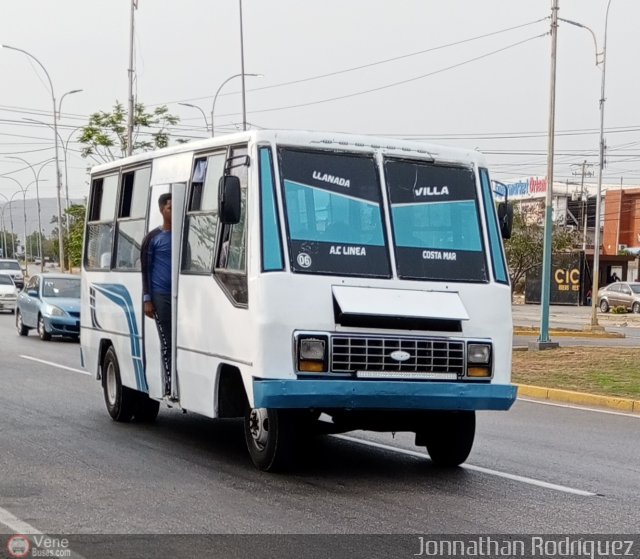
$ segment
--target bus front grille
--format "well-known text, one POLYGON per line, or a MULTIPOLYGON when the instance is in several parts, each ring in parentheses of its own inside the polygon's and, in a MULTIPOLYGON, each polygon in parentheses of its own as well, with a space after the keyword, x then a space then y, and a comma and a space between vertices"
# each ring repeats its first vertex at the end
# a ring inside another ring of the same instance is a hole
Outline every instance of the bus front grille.
POLYGON ((332 340, 331 353, 331 371, 338 373, 353 373, 359 371, 379 371, 415 373, 454 373, 460 378, 464 373, 464 341, 429 338, 374 337, 358 336, 334 336, 332 340))

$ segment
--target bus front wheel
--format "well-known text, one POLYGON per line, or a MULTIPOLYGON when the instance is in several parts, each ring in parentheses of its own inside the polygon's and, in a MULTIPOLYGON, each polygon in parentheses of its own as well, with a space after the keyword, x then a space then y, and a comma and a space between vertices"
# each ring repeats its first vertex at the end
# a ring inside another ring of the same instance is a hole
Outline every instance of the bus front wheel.
POLYGON ((438 415, 438 420, 430 423, 425 431, 417 433, 416 443, 423 442, 432 461, 436 466, 454 467, 463 463, 468 457, 471 451, 475 435, 475 411, 458 411, 456 412, 443 412, 438 415))
POLYGON ((285 469, 292 463, 297 437, 297 424, 292 410, 286 410, 270 408, 252 408, 248 407, 245 413, 244 425, 245 439, 250 456, 255 466, 262 471, 277 471, 285 469))

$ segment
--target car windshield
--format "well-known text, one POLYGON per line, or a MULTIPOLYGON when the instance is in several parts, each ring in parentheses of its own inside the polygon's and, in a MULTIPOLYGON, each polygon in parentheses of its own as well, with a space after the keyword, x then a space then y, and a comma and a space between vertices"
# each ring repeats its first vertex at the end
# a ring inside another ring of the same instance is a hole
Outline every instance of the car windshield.
POLYGON ((13 285, 13 283, 12 279, 8 276, 6 275, 0 274, 0 285, 13 285))
POLYGON ((43 280, 43 297, 74 298, 80 298, 80 279, 62 278, 47 278, 43 280))
POLYGON ((0 261, 0 270, 16 270, 21 271, 20 266, 18 262, 8 261, 0 261))
POLYGON ((640 284, 630 284, 630 286, 633 292, 636 293, 640 293, 640 284))
POLYGON ((383 277, 390 277, 391 271, 382 214, 382 195, 375 160, 370 156, 319 151, 303 151, 281 148, 279 152, 280 165, 286 210, 291 268, 294 272, 383 277))
POLYGON ((384 169, 391 210, 398 274, 400 278, 419 279, 473 281, 486 281, 488 277, 482 239, 478 207, 475 176, 472 168, 437 165, 426 162, 386 159, 384 169))

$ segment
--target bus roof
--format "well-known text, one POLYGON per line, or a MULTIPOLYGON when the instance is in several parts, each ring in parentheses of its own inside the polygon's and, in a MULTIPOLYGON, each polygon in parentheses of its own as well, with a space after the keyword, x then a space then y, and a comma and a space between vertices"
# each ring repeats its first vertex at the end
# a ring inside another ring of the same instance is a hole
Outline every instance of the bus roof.
POLYGON ((439 162, 474 163, 481 166, 486 166, 484 156, 476 150, 459 148, 406 139, 334 132, 291 130, 253 130, 185 143, 153 151, 146 152, 95 166, 91 170, 92 174, 103 173, 115 167, 128 166, 147 161, 152 157, 163 157, 181 153, 206 150, 231 144, 237 144, 245 142, 270 142, 286 145, 304 146, 364 152, 370 153, 376 151, 389 155, 432 159, 439 162))

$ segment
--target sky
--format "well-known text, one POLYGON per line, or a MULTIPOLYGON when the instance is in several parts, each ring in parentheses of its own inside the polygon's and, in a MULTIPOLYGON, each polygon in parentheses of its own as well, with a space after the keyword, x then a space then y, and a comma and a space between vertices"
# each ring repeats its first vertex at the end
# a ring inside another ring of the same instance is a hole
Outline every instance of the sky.
MULTIPOLYGON (((320 3, 296 0, 242 0, 245 73, 263 74, 262 78, 246 76, 247 122, 258 128, 326 130, 411 138, 480 150, 486 154, 494 180, 546 175, 550 88, 550 0, 324 0, 320 3)), ((88 193, 87 170, 94 162, 80 157, 77 135, 91 113, 110 109, 117 100, 127 105, 131 0, 0 0, 0 43, 26 50, 42 63, 52 79, 56 99, 75 88, 84 90, 64 97, 59 124, 67 158, 69 197, 82 198, 88 193)), ((164 104, 181 120, 171 131, 174 138, 207 138, 204 114, 179 102, 198 104, 209 121, 214 95, 226 79, 241 72, 239 0, 139 0, 135 16, 136 99, 151 108, 164 104)), ((597 176, 602 68, 596 65, 596 45, 587 30, 561 22, 558 32, 556 103, 555 181, 579 182, 579 164, 586 160, 594 174, 585 181, 595 183, 597 176)), ((23 188, 35 179, 31 169, 11 155, 25 158, 36 171, 54 155, 51 91, 42 71, 28 56, 12 50, 0 49, 0 194, 9 197, 18 190, 13 177, 23 188)), ((640 1, 611 0, 606 55, 605 139, 608 147, 604 184, 640 184, 640 33, 640 1)), ((603 49, 607 0, 559 0, 559 17, 576 21, 593 29, 599 52, 603 49)), ((228 133, 242 126, 240 78, 225 83, 215 104, 216 134, 228 133)), ((55 196, 55 166, 49 163, 40 173, 40 196, 55 196)), ((26 196, 36 195, 32 184, 26 196)))

